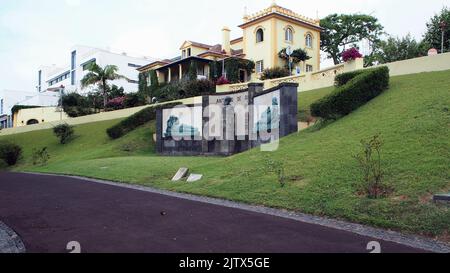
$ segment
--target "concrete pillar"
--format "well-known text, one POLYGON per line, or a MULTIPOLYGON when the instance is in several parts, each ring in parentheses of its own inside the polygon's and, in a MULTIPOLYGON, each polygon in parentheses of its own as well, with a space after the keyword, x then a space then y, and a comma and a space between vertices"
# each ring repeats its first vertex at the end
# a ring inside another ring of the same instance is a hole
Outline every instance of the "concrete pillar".
POLYGON ((158 71, 156 71, 157 79, 158 79, 158 83, 163 83, 163 81, 161 73, 158 71))
POLYGON ((364 68, 364 59, 362 58, 357 58, 357 59, 349 61, 345 63, 344 64, 344 73, 362 69, 364 68))
POLYGON ((224 27, 222 30, 222 48, 226 53, 227 54, 231 54, 231 47, 230 34, 231 30, 227 27, 224 27))
POLYGON ((181 81, 183 77, 181 76, 183 75, 182 70, 182 64, 179 64, 179 80, 181 81))
POLYGON ((205 76, 208 78, 206 79, 210 79, 210 66, 211 65, 207 64, 205 66, 204 72, 205 70, 205 76))
POLYGON ((172 82, 171 81, 171 69, 169 66, 168 71, 168 83, 172 82))

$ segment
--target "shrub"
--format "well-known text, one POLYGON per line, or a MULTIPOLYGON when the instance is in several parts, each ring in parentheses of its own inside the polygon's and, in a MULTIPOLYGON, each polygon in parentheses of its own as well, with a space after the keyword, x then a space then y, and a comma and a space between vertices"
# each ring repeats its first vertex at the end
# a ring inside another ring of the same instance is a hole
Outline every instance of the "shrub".
POLYGON ((181 104, 180 102, 176 103, 171 103, 163 105, 153 106, 148 107, 123 120, 119 123, 110 128, 107 129, 108 136, 112 139, 117 139, 123 136, 132 131, 138 127, 152 120, 156 120, 156 113, 157 109, 174 107, 181 104))
POLYGON ((215 93, 215 85, 212 81, 204 79, 205 80, 202 80, 188 81, 183 84, 183 88, 185 96, 188 97, 194 97, 198 96, 209 95, 215 93))
MULTIPOLYGON (((77 93, 64 94, 62 98, 62 103, 64 111, 69 117, 78 117, 92 114, 96 112, 95 109, 96 105, 95 101, 97 97, 92 94, 88 96, 83 96, 77 93)), ((102 101, 99 98, 98 101, 102 101)))
POLYGON ((357 76, 363 73, 369 71, 367 70, 358 70, 350 72, 349 72, 337 75, 335 78, 335 86, 338 87, 345 85, 351 80, 357 76))
POLYGON ((290 75, 290 73, 288 69, 279 67, 275 67, 273 68, 269 68, 264 70, 260 78, 262 80, 274 79, 279 78, 286 77, 290 75))
POLYGON ((32 159, 33 161, 33 165, 45 165, 48 161, 50 157, 49 153, 48 152, 47 147, 45 147, 41 149, 33 149, 32 159))
POLYGON ((377 198, 383 196, 387 194, 390 189, 383 184, 383 177, 384 173, 382 169, 381 154, 381 148, 383 144, 379 135, 376 135, 368 141, 365 140, 361 140, 361 152, 353 157, 358 161, 363 177, 363 186, 365 192, 369 198, 377 198))
POLYGON ((158 101, 158 102, 162 102, 176 100, 181 99, 185 97, 185 93, 183 89, 183 87, 181 83, 171 83, 169 84, 161 85, 161 87, 154 91, 154 97, 156 97, 158 101))
POLYGON ((214 82, 204 79, 202 80, 188 80, 180 82, 172 83, 163 86, 154 91, 153 95, 156 97, 158 102, 172 101, 186 98, 212 94, 215 93, 215 87, 214 82))
POLYGON ((68 143, 73 136, 74 135, 74 131, 73 126, 71 126, 66 123, 59 125, 54 127, 53 130, 54 134, 59 138, 61 144, 65 144, 68 143))
POLYGON ((346 75, 340 79, 344 81, 343 79, 348 80, 346 84, 337 88, 334 92, 311 105, 311 112, 313 116, 325 119, 335 119, 347 115, 360 107, 379 95, 389 87, 389 69, 386 67, 382 67, 364 71, 360 73, 352 72, 355 77, 350 80, 346 75))
POLYGON ((222 76, 217 80, 216 85, 221 85, 230 84, 230 81, 224 76, 222 76))
POLYGON ((137 92, 138 93, 131 93, 126 95, 123 103, 125 108, 129 108, 141 106, 145 105, 145 95, 141 93, 137 92))
POLYGON ((112 110, 116 110, 123 109, 124 107, 125 96, 121 96, 123 97, 118 97, 111 99, 107 102, 107 108, 111 109, 112 110))
POLYGON ((358 58, 362 58, 363 56, 358 50, 358 49, 354 47, 347 50, 342 53, 342 57, 344 61, 345 62, 346 62, 357 59, 358 58))
POLYGON ((5 163, 9 166, 13 166, 17 163, 20 158, 22 154, 22 149, 19 145, 11 143, 0 143, 0 158, 4 160, 5 163))

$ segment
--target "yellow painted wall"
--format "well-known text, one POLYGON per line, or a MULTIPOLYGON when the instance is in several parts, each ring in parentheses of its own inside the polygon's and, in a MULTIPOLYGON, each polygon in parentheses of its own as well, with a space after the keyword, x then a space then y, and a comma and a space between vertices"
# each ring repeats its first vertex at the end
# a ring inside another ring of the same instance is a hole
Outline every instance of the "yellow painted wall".
POLYGON ((14 116, 14 127, 19 127, 26 126, 29 120, 37 120, 40 124, 42 123, 58 121, 62 119, 67 119, 68 117, 64 112, 62 115, 58 112, 56 107, 43 107, 41 108, 23 109, 18 111, 14 116))
POLYGON ((237 43, 231 44, 231 48, 234 50, 239 50, 244 48, 244 42, 242 41, 237 43))
MULTIPOLYGON (((305 49, 311 58, 305 63, 313 66, 314 71, 320 70, 320 32, 311 28, 306 27, 302 25, 286 21, 279 18, 269 18, 269 19, 260 23, 249 26, 243 30, 244 36, 243 48, 247 58, 256 62, 260 60, 264 60, 264 68, 270 68, 280 66, 284 66, 283 60, 278 57, 278 52, 290 45, 294 49, 305 49), (291 44, 285 40, 285 31, 288 26, 294 31, 294 38, 291 44), (256 31, 260 28, 264 29, 264 42, 260 43, 256 43, 256 31), (307 33, 311 33, 313 37, 313 48, 306 48, 306 42, 305 38, 307 33)), ((303 73, 305 70, 305 64, 299 64, 303 73)), ((251 78, 258 78, 259 76, 255 74, 251 78)))
MULTIPOLYGON (((188 46, 184 47, 186 48, 181 49, 180 55, 182 56, 182 51, 185 50, 186 50, 186 55, 187 53, 187 49, 190 48, 191 48, 191 56, 196 56, 207 51, 206 49, 190 45, 188 46)), ((187 54, 186 57, 188 57, 187 54)))
POLYGON ((409 74, 427 72, 449 70, 450 68, 450 53, 438 54, 440 55, 422 57, 413 59, 395 62, 386 64, 389 67, 391 76, 405 75, 409 74))
MULTIPOLYGON (((252 60, 256 63, 257 61, 264 60, 264 68, 274 67, 274 60, 273 55, 274 49, 272 49, 271 35, 273 28, 272 24, 272 20, 268 20, 257 24, 253 25, 243 29, 244 45, 244 52, 246 55, 246 59, 252 60), (256 31, 261 27, 264 31, 264 41, 260 43, 256 43, 256 31)), ((252 75, 253 79, 257 75, 252 75)))
MULTIPOLYGON (((314 71, 320 70, 320 32, 298 25, 292 23, 281 19, 276 19, 276 23, 277 29, 276 33, 277 41, 277 48, 275 54, 276 55, 283 49, 289 46, 291 46, 294 50, 300 48, 305 49, 308 55, 312 58, 305 63, 313 66, 314 71), (293 39, 292 43, 285 40, 285 32, 288 26, 294 31, 293 39), (306 48, 306 36, 309 32, 313 37, 313 48, 306 48)), ((305 69, 304 64, 298 64, 303 72, 305 69)), ((283 65, 281 58, 279 65, 283 65)))

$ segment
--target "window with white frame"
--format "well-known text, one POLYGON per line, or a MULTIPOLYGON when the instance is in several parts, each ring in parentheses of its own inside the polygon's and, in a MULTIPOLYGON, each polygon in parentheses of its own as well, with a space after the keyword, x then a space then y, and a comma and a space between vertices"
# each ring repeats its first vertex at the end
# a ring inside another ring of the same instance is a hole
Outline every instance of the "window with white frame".
POLYGON ((287 29, 286 27, 285 34, 285 41, 289 42, 293 42, 293 31, 289 26, 287 29))
POLYGON ((311 65, 306 65, 306 72, 308 73, 309 72, 313 72, 313 66, 311 65))
POLYGON ((311 34, 307 34, 305 40, 306 47, 311 48, 313 47, 313 38, 311 34))
POLYGON ((256 72, 258 73, 262 73, 264 70, 264 61, 262 60, 258 61, 256 63, 256 72))

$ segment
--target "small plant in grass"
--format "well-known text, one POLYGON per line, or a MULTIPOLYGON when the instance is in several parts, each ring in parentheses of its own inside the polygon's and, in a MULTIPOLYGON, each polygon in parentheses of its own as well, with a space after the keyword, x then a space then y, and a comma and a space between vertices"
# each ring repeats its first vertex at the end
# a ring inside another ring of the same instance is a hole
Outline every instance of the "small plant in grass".
POLYGON ((361 140, 361 151, 353 157, 359 162, 360 169, 363 175, 363 184, 364 190, 367 196, 374 199, 382 197, 388 194, 388 187, 383 184, 383 180, 384 172, 382 166, 381 154, 381 150, 383 143, 381 139, 380 135, 375 135, 369 140, 361 140))
POLYGON ((264 171, 267 173, 272 173, 276 175, 279 183, 281 187, 284 187, 286 184, 285 170, 283 162, 269 157, 265 157, 265 162, 264 171))
POLYGON ((33 165, 42 165, 40 166, 46 165, 48 161, 50 158, 50 156, 48 152, 47 147, 43 147, 45 148, 37 149, 33 149, 32 159, 33 161, 33 165))
POLYGON ((4 160, 4 161, 8 166, 12 166, 16 165, 22 154, 22 149, 19 145, 11 143, 0 143, 0 158, 4 160))
POLYGON ((54 134, 59 138, 61 144, 65 144, 67 143, 73 138, 74 132, 73 126, 71 126, 66 123, 59 125, 54 127, 53 130, 54 134))

